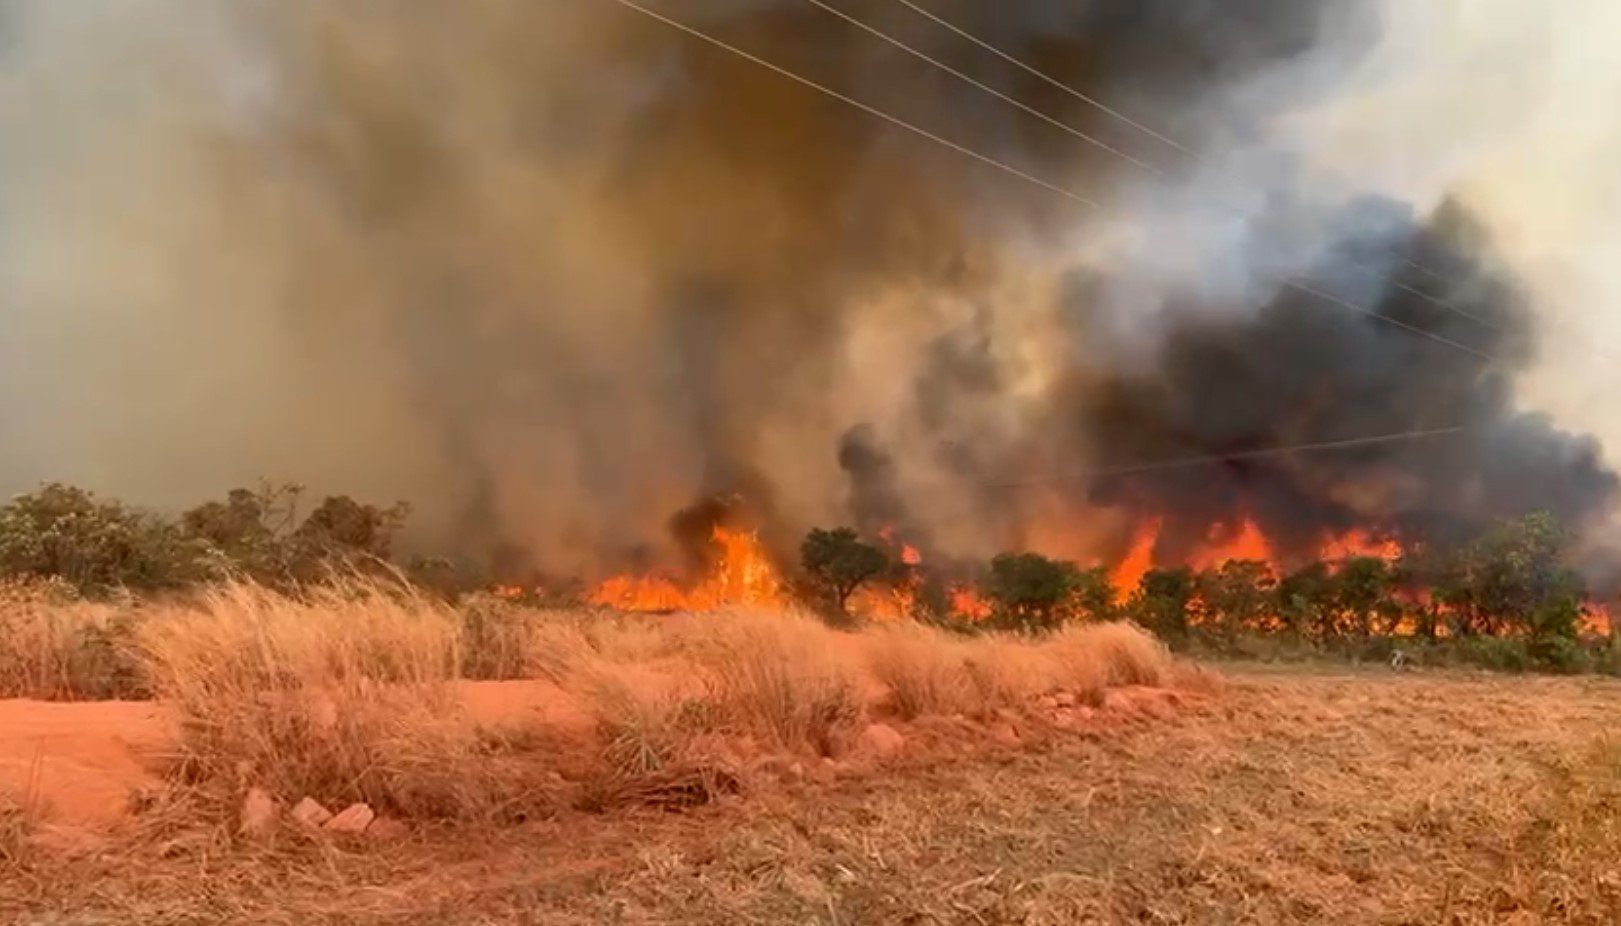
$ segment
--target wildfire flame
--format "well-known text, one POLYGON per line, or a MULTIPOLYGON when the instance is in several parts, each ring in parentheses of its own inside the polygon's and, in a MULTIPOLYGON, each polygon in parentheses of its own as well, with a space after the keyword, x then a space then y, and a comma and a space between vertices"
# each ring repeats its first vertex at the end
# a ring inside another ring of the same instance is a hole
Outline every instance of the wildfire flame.
POLYGON ((754 532, 716 526, 710 538, 718 549, 711 570, 695 585, 685 588, 669 575, 618 575, 601 582, 586 598, 591 604, 627 611, 651 612, 672 611, 708 611, 731 605, 771 606, 784 604, 783 584, 777 568, 754 532))

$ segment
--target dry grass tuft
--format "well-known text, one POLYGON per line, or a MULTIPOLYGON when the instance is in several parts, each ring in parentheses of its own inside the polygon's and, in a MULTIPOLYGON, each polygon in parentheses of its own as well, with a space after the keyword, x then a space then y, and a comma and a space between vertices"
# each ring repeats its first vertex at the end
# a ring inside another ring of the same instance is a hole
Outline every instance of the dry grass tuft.
POLYGON ((868 664, 875 678, 888 689, 891 706, 901 718, 910 720, 926 715, 955 715, 977 707, 980 679, 990 681, 1003 675, 995 661, 989 640, 969 644, 949 638, 940 630, 913 623, 885 626, 872 633, 867 643, 868 664), (964 653, 971 648, 976 654, 972 672, 964 653))
POLYGON ((394 589, 355 583, 294 599, 248 585, 230 585, 206 596, 197 607, 159 613, 140 627, 141 642, 156 691, 174 705, 182 721, 185 773, 194 780, 235 789, 256 783, 291 801, 306 795, 334 804, 363 800, 382 811, 408 817, 478 818, 501 804, 505 783, 490 773, 495 765, 483 759, 476 731, 458 714, 449 685, 458 670, 458 623, 442 606, 394 589))
POLYGON ((0 582, 0 697, 48 700, 82 700, 141 696, 145 692, 133 648, 133 620, 131 608, 79 600, 60 584, 37 581, 0 582))
POLYGON ((1128 622, 1073 625, 1054 635, 1044 646, 1057 663, 1062 682, 1079 696, 1099 698, 1105 688, 1124 685, 1163 686, 1170 678, 1173 660, 1166 647, 1146 631, 1128 622))
POLYGON ((838 649, 836 632, 804 614, 733 610, 681 627, 683 652, 699 666, 707 682, 709 701, 715 706, 722 724, 732 732, 755 736, 786 749, 828 755, 836 753, 864 719, 865 709, 857 668, 844 650, 838 649))

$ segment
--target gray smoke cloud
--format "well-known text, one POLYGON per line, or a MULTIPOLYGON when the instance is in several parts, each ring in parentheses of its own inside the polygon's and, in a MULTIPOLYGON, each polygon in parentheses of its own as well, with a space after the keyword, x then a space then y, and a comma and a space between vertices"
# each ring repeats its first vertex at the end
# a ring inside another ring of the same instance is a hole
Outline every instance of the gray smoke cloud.
MULTIPOLYGON (((1530 310, 1469 289, 1447 295, 1495 305, 1516 335, 1484 376, 1457 357, 1439 361, 1374 323, 1280 297, 1281 282, 1304 273, 1368 304, 1385 305, 1397 268, 1378 256, 1423 236, 1453 174, 1368 185, 1334 172, 1309 142, 1403 75, 1402 41, 1447 22, 1408 23, 1379 0, 987 4, 941 0, 923 6, 1186 145, 1172 149, 999 60, 889 0, 847 0, 838 6, 1151 165, 1150 173, 1024 114, 798 0, 659 3, 658 9, 939 134, 1099 201, 1092 211, 927 142, 611 3, 486 0, 457 4, 9 0, 0 64, 0 483, 69 480, 166 507, 266 476, 417 505, 416 543, 481 555, 503 549, 552 572, 589 574, 632 559, 680 559, 670 519, 704 498, 745 495, 781 546, 808 524, 892 520, 943 556, 979 555, 1014 544, 1092 558, 1145 508, 1175 504, 1193 526, 1249 503, 1296 513, 1268 520, 1301 535, 1363 518, 1378 526, 1466 522, 1523 504, 1598 512, 1613 492, 1591 447, 1517 415, 1515 385, 1530 358, 1530 310), (1490 435, 1441 461, 1418 449, 1356 458, 1333 478, 1262 472, 1229 504, 1204 504, 1198 483, 1114 485, 1046 477, 1100 461, 1338 436, 1416 417, 1358 411, 1362 397, 1398 409, 1408 387, 1434 392, 1424 422, 1481 424, 1490 435), (1390 501, 1390 485, 1429 486, 1504 448, 1510 464, 1419 509, 1390 501), (1282 391, 1307 373, 1333 379, 1307 414, 1282 391), (1357 277, 1335 263, 1350 241, 1376 271, 1357 277), (1296 337, 1326 338, 1345 355, 1300 350, 1296 337), (1394 192, 1407 207, 1367 209, 1365 195, 1394 192), (1573 472, 1586 481, 1564 494, 1540 491, 1573 472), (1369 62, 1391 71, 1369 88, 1369 62), (881 486, 860 469, 881 460, 881 486)), ((1453 244, 1462 284, 1501 270, 1484 243, 1453 244)), ((1401 155, 1423 163, 1440 141, 1401 155)))

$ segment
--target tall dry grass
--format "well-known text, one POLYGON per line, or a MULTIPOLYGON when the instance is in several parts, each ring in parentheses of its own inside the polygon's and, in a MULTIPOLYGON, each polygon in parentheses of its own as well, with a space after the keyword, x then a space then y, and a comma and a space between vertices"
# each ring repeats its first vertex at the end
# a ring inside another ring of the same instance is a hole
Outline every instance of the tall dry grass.
POLYGON ((64 587, 39 581, 12 581, 0 583, 0 698, 28 698, 44 700, 82 700, 142 697, 146 692, 132 638, 136 614, 132 606, 78 600, 64 587))
POLYGON ((196 606, 166 610, 140 625, 139 638, 154 689, 173 705, 181 721, 185 773, 198 781, 242 787, 252 783, 292 801, 306 795, 336 805, 358 800, 399 816, 476 818, 504 805, 510 782, 497 775, 475 730, 461 715, 451 685, 460 673, 460 622, 445 606, 400 590, 356 582, 291 598, 246 584, 231 584, 204 596, 196 606))
MULTIPOLYGON (((550 807, 557 770, 586 768, 615 794, 673 803, 704 799, 726 784, 738 753, 838 757, 877 710, 912 719, 932 715, 991 716, 1059 690, 1099 700, 1107 686, 1165 683, 1171 662, 1165 649, 1134 625, 1078 626, 1042 640, 996 636, 965 638, 913 623, 849 634, 801 613, 746 610, 654 617, 524 609, 491 599, 458 609, 400 586, 352 578, 291 596, 244 583, 227 584, 183 602, 146 605, 118 648, 155 695, 170 704, 182 730, 176 774, 208 795, 233 801, 252 784, 290 802, 308 795, 331 806, 362 800, 385 813, 411 818, 486 819, 550 807), (481 730, 471 718, 462 684, 469 679, 544 679, 544 697, 559 699, 594 731, 526 730, 481 730)), ((71 696, 87 674, 76 660, 88 627, 112 627, 123 612, 95 605, 43 604, 5 612, 0 684, 41 696, 71 696)))
POLYGON ((983 716, 1021 707, 1040 695, 1063 690, 1085 701, 1100 702, 1106 688, 1125 685, 1164 685, 1174 664, 1168 650, 1152 636, 1131 623, 1078 624, 1041 639, 993 635, 966 639, 952 637, 934 628, 911 624, 882 628, 867 637, 868 662, 874 677, 888 689, 890 701, 897 713, 908 719, 930 714, 970 714, 983 716))

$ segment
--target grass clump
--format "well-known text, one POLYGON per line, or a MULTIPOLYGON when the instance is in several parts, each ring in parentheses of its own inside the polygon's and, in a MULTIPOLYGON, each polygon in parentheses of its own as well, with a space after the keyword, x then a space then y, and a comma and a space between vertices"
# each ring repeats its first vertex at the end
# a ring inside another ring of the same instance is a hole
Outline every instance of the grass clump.
POLYGON ((136 699, 148 694, 134 638, 136 611, 129 605, 83 601, 71 589, 58 581, 12 580, 0 584, 0 697, 52 700, 136 699))
POLYGON ((476 732, 459 714, 450 686, 458 667, 459 623, 442 606, 404 592, 356 581, 292 597, 244 584, 228 585, 203 597, 197 606, 166 611, 141 625, 140 638, 156 693, 173 704, 181 722, 187 777, 208 785, 238 788, 255 783, 291 801, 308 795, 334 805, 363 800, 379 810, 406 817, 479 818, 502 802, 502 782, 491 777, 495 765, 482 756, 476 732))
POLYGON ((829 755, 837 752, 849 734, 859 727, 866 712, 856 665, 846 652, 838 650, 836 633, 817 621, 796 612, 772 613, 735 609, 682 629, 686 653, 698 665, 708 683, 709 698, 726 726, 737 732, 761 738, 785 749, 829 755))
POLYGON ((904 623, 882 628, 872 633, 867 649, 869 667, 873 675, 888 691, 891 706, 900 717, 908 720, 927 715, 950 715, 967 712, 974 707, 980 677, 989 680, 992 669, 988 660, 981 658, 976 664, 979 675, 971 672, 963 653, 970 648, 985 654, 991 649, 982 642, 966 643, 951 639, 936 629, 913 623, 904 623))

